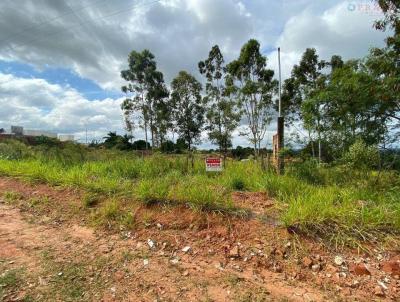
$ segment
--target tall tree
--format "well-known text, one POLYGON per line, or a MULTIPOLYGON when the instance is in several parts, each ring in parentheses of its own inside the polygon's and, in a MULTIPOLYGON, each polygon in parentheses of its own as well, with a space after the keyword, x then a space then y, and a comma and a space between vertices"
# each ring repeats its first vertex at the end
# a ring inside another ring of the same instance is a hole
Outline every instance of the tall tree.
POLYGON ((208 136, 211 141, 219 146, 219 150, 226 156, 228 148, 232 145, 232 133, 237 127, 240 117, 236 103, 233 99, 229 98, 225 85, 225 77, 224 58, 217 44, 212 48, 207 59, 199 62, 198 66, 201 74, 202 74, 207 78, 205 102, 207 105, 207 112, 206 112, 208 136))
POLYGON ((254 153, 256 157, 258 156, 261 142, 265 135, 268 126, 272 119, 273 107, 273 96, 276 91, 277 85, 277 81, 273 80, 274 72, 267 68, 267 59, 260 53, 260 45, 257 40, 251 39, 242 47, 239 58, 228 64, 227 69, 228 74, 226 82, 229 94, 235 94, 238 100, 238 103, 244 113, 247 120, 248 131, 241 133, 247 136, 254 147, 254 153))
POLYGON ((322 156, 322 138, 324 118, 323 117, 324 105, 325 103, 320 92, 324 89, 328 80, 329 80, 324 69, 329 66, 333 69, 338 68, 344 64, 340 56, 333 56, 330 62, 320 60, 316 50, 313 48, 308 48, 304 53, 298 65, 294 66, 290 78, 286 80, 283 86, 283 109, 289 123, 299 122, 303 122, 303 127, 308 131, 310 143, 313 151, 313 155, 315 155, 313 139, 313 135, 316 134, 318 143, 318 157, 321 162, 322 156))
POLYGON ((381 112, 379 104, 379 99, 376 98, 377 82, 375 77, 370 74, 361 60, 353 60, 345 63, 342 67, 334 69, 329 76, 329 81, 313 98, 323 100, 324 106, 324 110, 322 113, 325 127, 321 130, 324 131, 325 138, 333 147, 335 154, 340 156, 354 143, 359 139, 371 145, 380 143, 387 130, 386 124, 388 119, 381 112))
POLYGON ((389 119, 389 123, 392 129, 392 133, 394 133, 393 140, 396 140, 400 135, 400 47, 400 2, 397 0, 376 0, 378 4, 381 8, 384 14, 384 18, 375 22, 375 27, 379 30, 392 30, 393 34, 386 39, 386 47, 381 49, 377 48, 372 49, 366 61, 366 65, 370 73, 374 76, 376 80, 375 84, 376 90, 374 91, 376 98, 380 100, 376 105, 380 107, 380 112, 384 112, 389 119))
POLYGON ((167 133, 170 123, 170 112, 168 104, 169 100, 168 99, 169 93, 164 82, 163 75, 161 72, 156 71, 154 74, 153 79, 151 83, 148 95, 148 99, 146 104, 148 113, 150 130, 151 132, 152 147, 159 147, 167 133))
POLYGON ((202 87, 200 83, 196 80, 194 76, 184 71, 180 71, 177 77, 172 82, 171 86, 172 90, 171 99, 172 111, 175 123, 175 128, 179 135, 179 137, 183 139, 188 146, 189 151, 191 150, 194 144, 200 141, 201 133, 204 123, 204 114, 205 110, 202 101, 201 93, 202 87))
POLYGON ((130 83, 127 85, 122 87, 122 91, 126 93, 132 93, 132 97, 127 99, 122 103, 121 107, 124 112, 125 119, 128 130, 131 130, 134 125, 133 122, 133 115, 139 113, 143 123, 142 126, 145 132, 145 139, 148 143, 148 130, 150 130, 152 139, 152 146, 154 147, 155 143, 154 138, 154 130, 155 132, 154 122, 156 119, 157 109, 157 103, 160 102, 169 95, 165 86, 163 76, 161 72, 157 71, 156 61, 154 55, 148 50, 144 50, 141 52, 133 51, 129 54, 128 61, 129 69, 121 71, 121 77, 130 83))
POLYGON ((394 31, 394 35, 388 37, 386 41, 388 47, 393 49, 399 56, 400 54, 400 1, 396 0, 376 0, 378 4, 381 8, 384 14, 384 19, 375 22, 375 27, 380 30, 390 29, 394 31))

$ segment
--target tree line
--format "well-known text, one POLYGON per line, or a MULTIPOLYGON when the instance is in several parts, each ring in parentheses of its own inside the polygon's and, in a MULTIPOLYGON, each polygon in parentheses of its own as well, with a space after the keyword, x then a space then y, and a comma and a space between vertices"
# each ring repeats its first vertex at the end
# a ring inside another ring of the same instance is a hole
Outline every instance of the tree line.
MULTIPOLYGON (((204 77, 205 87, 192 75, 185 71, 180 71, 170 85, 170 92, 165 82, 162 72, 158 70, 154 55, 148 49, 141 52, 133 51, 128 56, 128 69, 121 71, 121 77, 128 82, 122 89, 128 96, 122 104, 127 131, 131 131, 135 126, 144 129, 146 148, 158 148, 167 141, 169 134, 177 135, 185 144, 189 151, 202 139, 201 134, 206 132, 210 141, 225 155, 232 146, 232 137, 234 132, 240 129, 240 135, 246 136, 253 146, 254 156, 258 155, 268 127, 275 115, 276 110, 278 83, 274 78, 274 71, 267 67, 267 58, 261 53, 259 41, 252 39, 243 45, 238 58, 226 64, 222 53, 218 45, 213 46, 207 58, 198 64, 200 74, 204 77)), ((369 145, 385 146, 395 141, 399 136, 400 122, 400 57, 399 26, 400 4, 394 0, 379 0, 378 3, 386 16, 374 24, 377 30, 391 30, 394 34, 387 38, 385 48, 372 48, 366 58, 344 61, 341 56, 333 55, 329 61, 321 60, 316 50, 312 48, 306 49, 299 63, 294 66, 290 77, 283 82, 282 105, 286 126, 305 130, 301 138, 315 158, 330 160, 339 157, 353 144, 360 139, 369 145)))

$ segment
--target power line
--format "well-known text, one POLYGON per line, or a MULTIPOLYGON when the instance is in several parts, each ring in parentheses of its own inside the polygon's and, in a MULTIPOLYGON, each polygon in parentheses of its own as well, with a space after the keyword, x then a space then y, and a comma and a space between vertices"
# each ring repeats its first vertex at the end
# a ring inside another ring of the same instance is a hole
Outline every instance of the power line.
POLYGON ((109 14, 95 18, 93 18, 84 22, 80 22, 80 23, 76 25, 66 29, 56 31, 52 33, 46 35, 46 37, 41 37, 37 39, 33 39, 21 44, 17 45, 18 46, 25 46, 34 42, 42 40, 46 40, 51 36, 53 36, 62 32, 68 31, 75 28, 83 26, 85 24, 89 23, 94 20, 98 20, 108 18, 113 16, 131 11, 136 9, 137 8, 152 5, 161 1, 163 0, 156 0, 147 3, 137 4, 128 8, 121 10, 119 10, 109 14))
POLYGON ((36 29, 42 27, 42 26, 55 21, 69 15, 71 15, 90 7, 93 6, 98 3, 106 1, 107 0, 97 0, 88 5, 79 8, 74 10, 67 5, 70 10, 70 11, 64 14, 59 15, 53 18, 48 19, 41 22, 33 26, 25 28, 8 36, 8 37, 1 39, 0 38, 0 43, 3 43, 8 41, 14 37, 30 31, 33 29, 36 29))

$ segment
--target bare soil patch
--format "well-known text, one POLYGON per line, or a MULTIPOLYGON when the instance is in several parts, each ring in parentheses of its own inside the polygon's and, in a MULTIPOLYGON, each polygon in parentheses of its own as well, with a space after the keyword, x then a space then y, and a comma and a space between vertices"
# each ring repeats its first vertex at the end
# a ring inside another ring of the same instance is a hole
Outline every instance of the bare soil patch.
MULTIPOLYGON (((195 212, 184 207, 158 206, 148 208, 141 206, 131 209, 136 221, 134 228, 112 232, 88 227, 85 210, 79 208, 82 193, 74 190, 29 184, 10 178, 0 178, 0 276, 17 269, 21 279, 17 286, 3 286, 3 301, 17 301, 27 297, 40 301, 345 301, 396 301, 400 296, 400 284, 397 268, 399 261, 399 251, 377 250, 369 254, 346 251, 339 254, 328 250, 316 242, 291 235, 283 228, 264 223, 259 219, 244 220, 216 214, 195 212), (21 193, 22 204, 36 197, 48 196, 49 203, 38 212, 34 206, 7 205, 1 195, 11 191, 21 193)), ((250 207, 256 213, 264 213, 266 196, 262 194, 238 193, 235 200, 250 207)))

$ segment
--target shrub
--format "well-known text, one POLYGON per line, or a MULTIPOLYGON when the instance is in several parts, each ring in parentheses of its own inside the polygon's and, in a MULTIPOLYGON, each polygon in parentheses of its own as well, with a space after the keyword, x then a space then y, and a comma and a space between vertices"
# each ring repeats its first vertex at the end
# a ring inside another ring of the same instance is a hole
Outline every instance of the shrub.
POLYGON ((245 184, 244 180, 239 178, 234 178, 231 185, 234 190, 242 191, 245 190, 246 185, 245 184))
POLYGON ((4 140, 6 141, 0 143, 0 159, 13 160, 21 160, 29 157, 33 154, 32 153, 28 146, 21 142, 17 140, 4 140))
POLYGON ((325 183, 324 175, 323 174, 316 160, 310 159, 300 163, 294 163, 288 167, 287 172, 288 170, 288 174, 296 177, 299 179, 305 180, 307 182, 311 184, 315 184, 320 185, 325 183))
POLYGON ((363 140, 359 139, 351 147, 350 145, 349 151, 345 154, 343 158, 344 162, 351 166, 351 168, 356 169, 362 169, 375 168, 379 165, 380 157, 378 148, 375 146, 368 146, 363 140))

